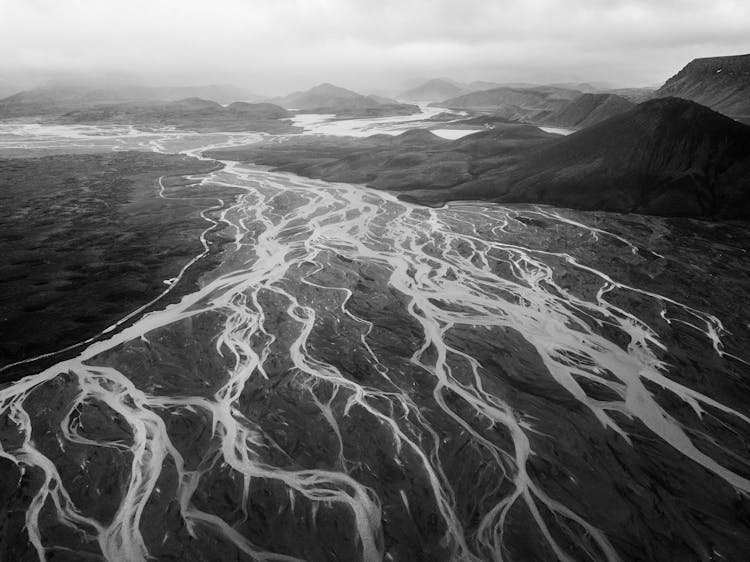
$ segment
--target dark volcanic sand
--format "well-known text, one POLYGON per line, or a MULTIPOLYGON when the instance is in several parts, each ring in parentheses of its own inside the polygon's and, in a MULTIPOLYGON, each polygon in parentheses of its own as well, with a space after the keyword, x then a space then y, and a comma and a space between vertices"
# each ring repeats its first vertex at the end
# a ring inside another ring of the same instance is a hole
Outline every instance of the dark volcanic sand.
MULTIPOLYGON (((186 174, 203 174, 216 168, 218 163, 181 156, 139 152, 120 152, 94 155, 61 155, 48 157, 0 160, 0 275, 0 366, 57 350, 89 338, 160 294, 167 287, 163 281, 175 277, 186 263, 204 250, 198 236, 211 224, 199 215, 202 210, 219 205, 221 199, 230 204, 238 190, 230 188, 202 188, 186 174), (160 197, 159 178, 164 176, 165 198, 160 197)), ((192 268, 173 293, 159 304, 160 308, 195 288, 200 273, 215 267, 222 241, 221 227, 211 232, 212 253, 192 268)), ((0 373, 0 380, 9 380, 29 371, 25 366, 0 373)), ((30 369, 39 369, 45 363, 35 363, 30 369)))

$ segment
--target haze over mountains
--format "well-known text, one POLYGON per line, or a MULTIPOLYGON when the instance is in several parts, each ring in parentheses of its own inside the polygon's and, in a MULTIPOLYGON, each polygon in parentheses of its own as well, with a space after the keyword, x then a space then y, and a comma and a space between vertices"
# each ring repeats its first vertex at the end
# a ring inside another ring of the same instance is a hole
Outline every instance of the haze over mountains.
POLYGON ((561 109, 582 93, 578 91, 554 87, 543 86, 531 88, 517 88, 503 87, 466 94, 435 103, 433 105, 455 109, 469 109, 485 112, 490 112, 510 119, 521 120, 538 120, 553 112, 561 109))
POLYGON ((434 101, 446 99, 457 96, 464 92, 465 88, 462 88, 458 83, 444 79, 432 79, 418 86, 403 92, 398 95, 399 99, 417 101, 434 101))
POLYGON ((334 114, 339 117, 354 116, 370 116, 374 117, 394 115, 406 115, 419 112, 419 108, 414 105, 400 103, 396 101, 374 96, 365 96, 344 88, 324 83, 303 92, 296 92, 284 97, 271 100, 283 107, 299 110, 310 113, 334 114))
MULTIPOLYGON (((334 181, 364 183, 375 188, 396 190, 413 200, 433 203, 453 199, 487 199, 505 202, 538 202, 577 208, 655 214, 734 218, 750 216, 750 128, 705 106, 677 97, 657 98, 638 104, 614 93, 587 93, 557 86, 503 87, 460 95, 431 105, 470 112, 468 116, 455 122, 455 126, 480 126, 490 129, 450 143, 423 130, 410 131, 394 138, 382 135, 359 140, 335 138, 288 138, 276 144, 216 151, 214 157, 267 164, 304 175, 334 181), (563 127, 580 131, 563 139, 522 123, 563 127)), ((722 73, 703 73, 703 91, 714 94, 713 100, 734 99, 742 79, 713 79, 722 73), (720 96, 723 86, 727 95, 720 96)), ((420 95, 454 92, 461 87, 446 80, 432 80, 411 92, 420 95)), ((733 69, 741 78, 745 57, 737 57, 733 69)), ((692 75, 693 62, 679 76, 692 75)), ((323 103, 312 95, 311 106, 323 103)))
MULTIPOLYGON (((467 197, 508 201, 543 202, 580 208, 682 215, 735 217, 750 215, 747 200, 747 128, 728 117, 743 119, 750 111, 746 94, 750 78, 750 55, 699 59, 688 64, 639 106, 635 100, 650 94, 642 89, 622 91, 628 98, 586 83, 543 86, 525 84, 505 85, 483 82, 463 84, 447 79, 431 79, 399 96, 419 100, 449 96, 430 105, 468 113, 462 117, 449 113, 438 115, 432 128, 441 126, 490 128, 486 131, 452 143, 422 130, 395 137, 373 137, 366 140, 289 138, 278 143, 222 152, 216 156, 254 161, 325 179, 363 183, 379 188, 409 192, 409 197, 428 202, 467 197), (565 139, 544 133, 530 125, 559 127, 581 131, 565 139)), ((296 113, 332 114, 339 119, 414 115, 420 112, 419 106, 378 96, 368 96, 327 83, 263 103, 234 102, 226 105, 197 97, 171 100, 176 96, 193 91, 220 99, 252 93, 219 85, 201 89, 125 88, 118 90, 73 88, 28 90, 0 100, 0 118, 12 119, 32 117, 64 124, 127 124, 144 127, 169 127, 201 131, 256 131, 272 133, 299 133, 289 119, 296 113)))
POLYGON ((71 111, 107 104, 124 103, 135 103, 155 101, 175 101, 187 98, 201 98, 224 104, 236 101, 261 101, 263 98, 245 89, 230 85, 221 85, 173 87, 151 87, 127 85, 114 87, 80 86, 62 84, 45 86, 16 93, 0 100, 0 118, 26 117, 71 111))
POLYGON ((498 201, 540 201, 557 206, 666 215, 703 216, 733 218, 750 216, 750 128, 693 102, 676 98, 664 98, 649 101, 608 120, 523 155, 517 163, 490 172, 483 177, 458 188, 452 197, 488 196, 498 201))
MULTIPOLYGON (((574 83, 545 85, 523 84, 502 84, 478 81, 463 83, 444 78, 432 79, 398 95, 398 100, 428 102, 436 106, 489 114, 508 119, 575 128, 591 125, 629 109, 635 104, 650 98, 674 96, 693 100, 737 119, 747 120, 750 113, 750 54, 730 57, 717 57, 695 60, 670 79, 656 92, 646 88, 632 88, 608 89, 604 84, 574 83)), ((229 85, 216 85, 200 87, 144 87, 138 86, 102 87, 50 86, 19 92, 0 100, 0 119, 57 114, 119 104, 138 104, 157 101, 171 102, 189 98, 200 98, 226 104, 236 101, 269 101, 284 108, 314 113, 334 114, 341 117, 404 115, 418 112, 416 105, 380 96, 361 94, 326 82, 307 90, 268 100, 248 90, 229 85)))
POLYGON ((300 132, 300 128, 295 128, 287 120, 292 114, 281 107, 268 103, 234 102, 224 106, 214 101, 194 97, 175 101, 143 101, 139 103, 101 104, 94 107, 67 112, 57 118, 56 122, 67 124, 124 124, 145 127, 171 127, 205 132, 212 131, 254 131, 272 133, 300 132))

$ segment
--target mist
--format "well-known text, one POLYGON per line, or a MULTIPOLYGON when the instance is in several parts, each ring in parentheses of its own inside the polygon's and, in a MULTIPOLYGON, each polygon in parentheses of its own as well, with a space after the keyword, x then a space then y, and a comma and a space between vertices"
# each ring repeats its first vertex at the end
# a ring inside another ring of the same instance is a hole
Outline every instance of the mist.
POLYGON ((215 0, 211 2, 150 0, 112 0, 96 2, 77 0, 4 0, 0 5, 0 76, 4 83, 26 86, 46 80, 89 80, 113 83, 137 82, 153 85, 194 85, 210 83, 233 83, 263 94, 278 94, 328 81, 365 91, 391 91, 423 77, 448 76, 460 80, 546 83, 576 81, 604 82, 617 86, 657 86, 694 57, 750 53, 750 3, 738 0, 715 1, 581 0, 561 2, 534 0, 523 2, 468 0, 460 2, 408 0, 376 2, 332 0, 276 1, 215 0))

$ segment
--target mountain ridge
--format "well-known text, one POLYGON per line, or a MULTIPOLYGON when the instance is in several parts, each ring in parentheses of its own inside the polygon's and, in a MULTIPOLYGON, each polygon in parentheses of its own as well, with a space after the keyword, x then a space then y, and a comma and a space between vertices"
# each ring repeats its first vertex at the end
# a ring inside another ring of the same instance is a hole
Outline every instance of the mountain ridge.
POLYGON ((366 184, 377 189, 390 189, 413 201, 431 205, 459 199, 487 200, 505 203, 539 203, 580 209, 676 216, 750 219, 750 128, 708 108, 681 98, 660 98, 645 102, 566 137, 545 133, 532 124, 496 121, 492 128, 450 142, 423 131, 408 131, 396 137, 381 135, 359 139, 339 137, 289 138, 284 141, 208 152, 210 157, 269 165, 287 171, 324 180, 366 184))
POLYGON ((491 113, 505 118, 529 121, 542 121, 551 114, 562 109, 571 101, 583 93, 579 91, 547 86, 541 86, 530 88, 513 88, 504 86, 497 88, 475 92, 444 100, 430 105, 436 107, 445 107, 451 109, 464 109, 491 113))
POLYGON ((588 127, 631 109, 636 105, 623 97, 608 93, 584 93, 560 109, 550 114, 544 119, 544 123, 561 127, 577 129, 588 127))
POLYGON ((663 97, 674 96, 694 101, 743 122, 750 123, 750 54, 712 57, 694 59, 673 76, 666 81, 664 85, 655 92, 654 97, 663 97))
POLYGON ((217 131, 253 131, 275 133, 289 133, 301 131, 286 120, 293 114, 280 107, 269 103, 234 102, 225 107, 213 101, 194 97, 170 102, 149 101, 98 105, 68 112, 54 119, 54 122, 68 124, 126 124, 150 127, 157 126, 170 126, 181 129, 195 130, 204 132, 217 131))

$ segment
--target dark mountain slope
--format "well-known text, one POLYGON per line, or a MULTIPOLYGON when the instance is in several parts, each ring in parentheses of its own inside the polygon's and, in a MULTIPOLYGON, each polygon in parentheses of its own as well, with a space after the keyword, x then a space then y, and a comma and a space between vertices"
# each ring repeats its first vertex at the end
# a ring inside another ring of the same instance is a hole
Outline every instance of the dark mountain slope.
POLYGON ((750 218, 750 128, 693 102, 675 98, 663 98, 643 103, 630 111, 524 154, 515 164, 490 170, 479 179, 451 190, 450 198, 483 198, 501 201, 536 202, 579 208, 667 215, 738 217, 750 218))
POLYGON ((587 93, 576 98, 559 110, 552 113, 543 121, 546 124, 569 128, 581 129, 603 121, 621 113, 628 111, 635 107, 635 104, 622 97, 613 94, 587 93))
POLYGON ((655 94, 656 97, 673 96, 691 100, 742 121, 750 122, 750 54, 732 56, 695 59, 667 81, 655 94))

